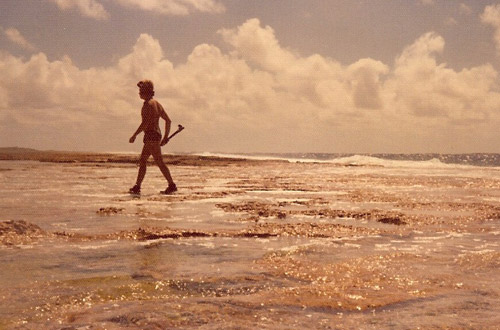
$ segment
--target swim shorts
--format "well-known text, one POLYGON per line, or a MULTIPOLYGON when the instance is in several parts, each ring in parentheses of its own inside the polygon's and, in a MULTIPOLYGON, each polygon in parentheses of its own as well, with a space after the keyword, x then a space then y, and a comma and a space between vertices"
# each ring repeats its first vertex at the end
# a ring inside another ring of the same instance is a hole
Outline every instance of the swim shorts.
POLYGON ((160 142, 162 137, 161 133, 160 133, 156 131, 145 131, 143 141, 144 143, 149 142, 160 142))

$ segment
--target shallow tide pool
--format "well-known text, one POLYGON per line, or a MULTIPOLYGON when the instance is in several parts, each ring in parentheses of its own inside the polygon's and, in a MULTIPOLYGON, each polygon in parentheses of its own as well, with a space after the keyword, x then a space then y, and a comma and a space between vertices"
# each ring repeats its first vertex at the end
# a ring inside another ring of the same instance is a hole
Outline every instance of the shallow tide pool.
POLYGON ((326 163, 240 162, 223 166, 172 166, 171 172, 180 190, 173 197, 158 194, 166 186, 157 167, 149 167, 140 197, 128 195, 127 190, 134 184, 137 168, 132 165, 80 163, 63 164, 35 162, 1 161, 0 166, 0 265, 0 329, 375 329, 497 329, 500 322, 500 272, 500 169, 468 166, 411 167, 407 161, 400 168, 394 160, 383 166, 344 166, 326 163))

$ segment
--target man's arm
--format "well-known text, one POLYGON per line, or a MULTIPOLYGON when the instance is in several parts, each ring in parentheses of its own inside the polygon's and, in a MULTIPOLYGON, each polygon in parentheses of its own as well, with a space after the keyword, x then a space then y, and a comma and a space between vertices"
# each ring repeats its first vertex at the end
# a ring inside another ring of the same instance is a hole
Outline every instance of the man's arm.
POLYGON ((129 140, 130 143, 134 143, 137 136, 139 134, 144 130, 144 122, 141 122, 140 126, 137 129, 129 140))
POLYGON ((164 137, 161 142, 161 146, 163 146, 167 144, 168 142, 168 137, 170 133, 171 125, 171 121, 170 119, 164 110, 163 109, 161 116, 165 121, 165 133, 164 137))
POLYGON ((164 119, 165 121, 165 133, 163 138, 161 141, 160 145, 163 146, 167 144, 168 142, 168 137, 170 133, 171 125, 171 121, 167 114, 166 113, 162 105, 158 102, 156 102, 156 106, 157 106, 159 111, 160 117, 164 119))
POLYGON ((144 131, 145 125, 146 127, 145 115, 142 109, 141 112, 141 123, 137 129, 129 140, 130 143, 134 143, 137 136, 139 134, 143 131, 144 131))

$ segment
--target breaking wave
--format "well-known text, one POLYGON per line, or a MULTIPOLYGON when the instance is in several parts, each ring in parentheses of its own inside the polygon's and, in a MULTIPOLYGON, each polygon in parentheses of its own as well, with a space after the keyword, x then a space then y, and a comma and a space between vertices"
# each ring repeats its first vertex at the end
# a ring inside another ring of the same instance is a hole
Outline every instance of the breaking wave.
POLYGON ((293 162, 311 162, 330 163, 348 166, 371 166, 394 167, 440 168, 461 167, 475 166, 486 167, 500 167, 500 154, 487 153, 465 154, 347 154, 325 153, 224 153, 204 152, 193 154, 199 156, 229 158, 236 158, 254 160, 279 160, 293 162))

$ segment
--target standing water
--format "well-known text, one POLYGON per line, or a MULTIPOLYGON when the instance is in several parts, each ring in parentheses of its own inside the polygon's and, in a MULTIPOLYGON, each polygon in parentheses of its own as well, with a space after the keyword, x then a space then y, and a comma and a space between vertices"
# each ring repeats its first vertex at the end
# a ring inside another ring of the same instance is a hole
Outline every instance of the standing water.
POLYGON ((0 161, 0 290, 0 329, 376 329, 497 329, 500 322, 500 271, 500 167, 447 164, 440 161, 391 160, 362 156, 354 156, 319 162, 292 162, 280 160, 245 160, 170 167, 180 191, 171 196, 159 195, 166 185, 157 167, 149 167, 141 197, 126 194, 135 179, 137 168, 129 164, 93 163, 48 163, 29 161, 0 161))

